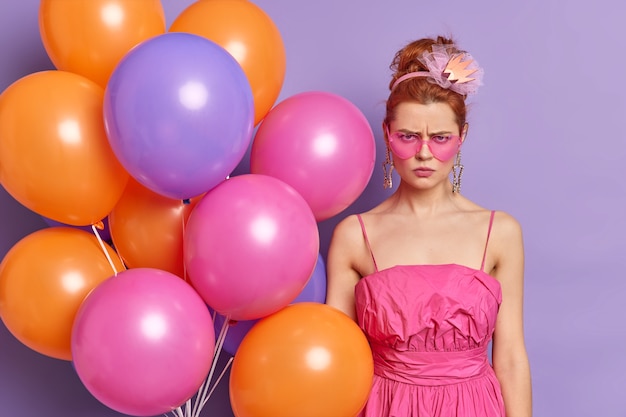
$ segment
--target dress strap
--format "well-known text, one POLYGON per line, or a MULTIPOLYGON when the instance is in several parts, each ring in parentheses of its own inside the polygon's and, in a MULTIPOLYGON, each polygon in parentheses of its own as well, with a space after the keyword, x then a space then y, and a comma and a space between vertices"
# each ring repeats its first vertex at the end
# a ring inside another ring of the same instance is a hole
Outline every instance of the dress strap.
POLYGON ((378 272, 378 269, 370 243, 368 239, 367 233, 365 228, 364 223, 360 214, 356 214, 360 224, 364 238, 366 244, 373 262, 374 266, 376 272, 378 272))
POLYGON ((489 240, 493 222, 495 213, 495 210, 492 210, 491 213, 490 218, 485 246, 480 270, 484 272, 484 268, 489 240))

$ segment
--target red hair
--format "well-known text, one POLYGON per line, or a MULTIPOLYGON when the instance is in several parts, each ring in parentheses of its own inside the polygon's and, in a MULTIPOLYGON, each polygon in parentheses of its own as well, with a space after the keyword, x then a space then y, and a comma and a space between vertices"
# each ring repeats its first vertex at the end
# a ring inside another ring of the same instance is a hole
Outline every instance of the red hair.
MULTIPOLYGON (((460 132, 466 123, 467 108, 465 102, 465 96, 430 82, 424 77, 416 77, 401 82, 392 90, 386 103, 386 114, 384 122, 387 126, 395 117, 395 108, 402 102, 415 102, 421 104, 439 103, 443 102, 449 105, 456 117, 456 121, 460 132)), ((408 73, 428 70, 417 58, 425 52, 431 52, 433 44, 454 45, 453 40, 439 35, 436 39, 425 38, 411 42, 397 52, 394 57, 390 67, 394 74, 389 85, 389 89, 398 78, 408 73)))

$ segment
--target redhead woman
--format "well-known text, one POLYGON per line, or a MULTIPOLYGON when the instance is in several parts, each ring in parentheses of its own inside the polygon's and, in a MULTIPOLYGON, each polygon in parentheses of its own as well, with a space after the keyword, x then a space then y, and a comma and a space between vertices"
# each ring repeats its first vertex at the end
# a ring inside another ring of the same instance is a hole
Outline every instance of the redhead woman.
POLYGON ((341 310, 357 322, 369 340, 374 357, 375 375, 369 399, 360 415, 370 417, 528 417, 532 415, 530 367, 524 340, 523 320, 524 262, 522 231, 517 219, 504 212, 485 208, 461 195, 461 151, 468 137, 466 100, 481 84, 482 70, 470 54, 458 48, 450 38, 422 39, 410 43, 396 53, 391 66, 393 73, 382 127, 387 147, 385 166, 385 187, 392 187, 392 170, 400 177, 397 189, 381 203, 367 212, 346 217, 337 226, 333 234, 327 260, 327 303, 341 310))

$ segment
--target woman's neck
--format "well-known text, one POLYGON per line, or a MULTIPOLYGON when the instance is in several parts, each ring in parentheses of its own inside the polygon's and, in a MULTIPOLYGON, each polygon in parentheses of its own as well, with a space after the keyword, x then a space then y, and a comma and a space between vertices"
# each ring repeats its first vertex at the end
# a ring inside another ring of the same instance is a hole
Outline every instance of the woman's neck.
POLYGON ((457 208, 458 200, 460 196, 452 192, 452 186, 449 182, 443 183, 439 186, 428 189, 417 189, 401 182, 397 190, 390 198, 391 207, 395 210, 401 212, 403 211, 410 212, 420 217, 427 217, 431 215, 440 213, 443 211, 449 211, 457 208))

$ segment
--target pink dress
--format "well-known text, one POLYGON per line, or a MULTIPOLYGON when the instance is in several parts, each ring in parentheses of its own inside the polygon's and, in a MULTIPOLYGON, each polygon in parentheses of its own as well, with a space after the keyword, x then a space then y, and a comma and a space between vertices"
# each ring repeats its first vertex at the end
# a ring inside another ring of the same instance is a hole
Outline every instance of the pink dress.
MULTIPOLYGON (((501 299, 501 289, 498 281, 483 271, 484 263, 479 270, 456 264, 438 265, 400 265, 379 271, 372 253, 376 271, 360 280, 355 289, 357 320, 370 342, 374 358, 375 375, 369 399, 360 416, 365 417, 504 417, 505 412, 499 383, 489 362, 487 350, 491 340, 501 299)), ((363 222, 359 216, 366 243, 371 250, 363 222)), ((489 238, 493 217, 492 211, 486 242, 489 238)))

